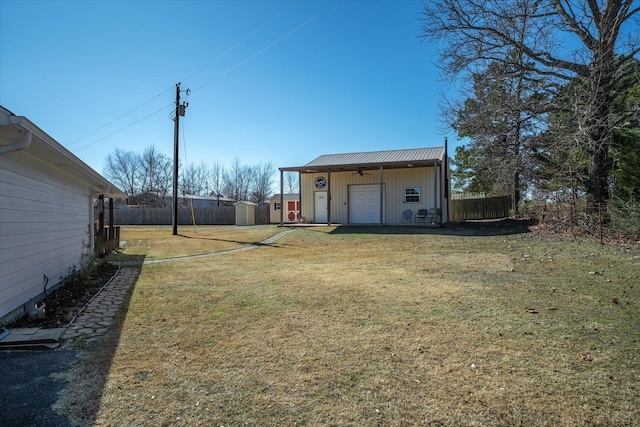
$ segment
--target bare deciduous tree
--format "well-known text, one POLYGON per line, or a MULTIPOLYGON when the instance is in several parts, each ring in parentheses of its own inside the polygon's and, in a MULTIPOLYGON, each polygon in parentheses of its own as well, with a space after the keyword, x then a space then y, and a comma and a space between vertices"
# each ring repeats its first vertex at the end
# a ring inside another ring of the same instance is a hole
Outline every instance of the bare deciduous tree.
POLYGON ((224 175, 225 179, 225 188, 224 192, 225 196, 237 201, 245 201, 249 200, 250 192, 249 190, 253 171, 249 167, 241 165, 239 158, 236 157, 233 161, 230 167, 226 170, 224 175))
POLYGON ((172 161, 167 156, 160 152, 153 145, 149 145, 145 150, 140 158, 139 186, 142 197, 146 196, 145 204, 163 206, 170 191, 172 176, 172 161))
POLYGON ((283 185, 284 189, 283 190, 285 194, 292 194, 299 193, 299 173, 297 172, 287 171, 283 173, 283 185))
POLYGON ((255 203, 263 203, 267 202, 272 192, 273 178, 275 171, 273 165, 270 161, 269 163, 259 164, 253 167, 254 172, 252 175, 254 181, 252 187, 252 201, 255 203))
MULTIPOLYGON (((220 205, 220 198, 227 197, 237 201, 250 200, 260 204, 266 202, 272 193, 275 170, 272 162, 252 166, 242 165, 239 158, 235 158, 230 168, 226 169, 217 162, 210 169, 204 161, 197 165, 192 163, 180 168, 179 191, 181 195, 206 196, 216 196, 220 205)), ((173 163, 171 159, 158 151, 154 146, 148 146, 140 156, 132 151, 127 152, 117 149, 107 159, 104 175, 108 177, 128 194, 132 201, 149 205, 163 206, 163 200, 169 193, 172 181, 173 163)))
POLYGON ((613 82, 617 72, 625 70, 624 63, 633 60, 640 50, 640 34, 637 30, 637 15, 640 8, 630 0, 442 0, 435 2, 425 2, 422 19, 424 37, 443 42, 441 64, 446 76, 453 78, 463 72, 477 73, 493 62, 519 67, 540 83, 540 89, 555 92, 565 84, 577 78, 585 82, 581 108, 576 108, 575 118, 582 133, 582 144, 589 157, 586 186, 590 206, 608 199, 608 180, 610 172, 609 150, 616 121, 612 120, 611 105, 617 94, 613 82), (512 61, 514 51, 521 53, 524 60, 519 63, 512 61), (621 63, 615 65, 616 57, 621 63))
POLYGON ((191 163, 181 170, 180 181, 180 190, 183 195, 188 195, 199 196, 208 195, 209 179, 209 171, 206 163, 203 162, 198 165, 191 163))
POLYGON ((111 180, 131 198, 136 197, 139 193, 139 186, 138 177, 140 161, 139 157, 135 152, 116 149, 113 154, 107 155, 106 164, 104 171, 105 176, 111 180))
POLYGON ((216 197, 218 200, 218 207, 220 204, 220 200, 224 195, 224 181, 225 171, 223 166, 219 162, 215 162, 209 171, 209 175, 210 191, 209 195, 216 197))

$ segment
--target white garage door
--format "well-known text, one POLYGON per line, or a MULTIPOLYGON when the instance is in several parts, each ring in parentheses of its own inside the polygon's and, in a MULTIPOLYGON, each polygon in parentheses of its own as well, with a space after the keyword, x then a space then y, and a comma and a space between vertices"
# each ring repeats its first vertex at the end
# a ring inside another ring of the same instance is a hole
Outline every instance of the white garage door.
MULTIPOLYGON (((372 185, 353 185, 349 186, 349 223, 357 224, 380 223, 380 184, 372 185)), ((384 221, 384 207, 383 209, 383 223, 384 221)), ((383 187, 383 198, 384 196, 384 185, 383 187)))

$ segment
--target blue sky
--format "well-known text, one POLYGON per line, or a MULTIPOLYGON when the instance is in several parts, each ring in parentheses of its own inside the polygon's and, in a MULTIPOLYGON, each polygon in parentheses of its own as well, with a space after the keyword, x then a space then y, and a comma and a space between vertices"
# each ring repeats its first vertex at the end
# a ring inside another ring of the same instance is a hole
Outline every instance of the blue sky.
POLYGON ((438 103, 447 87, 439 81, 436 47, 420 41, 420 0, 268 1, 60 1, 0 0, 0 104, 17 114, 25 116, 100 173, 104 170, 105 158, 117 148, 142 153, 150 144, 171 157, 173 152, 173 113, 177 81, 190 90, 187 113, 180 123, 181 161, 229 166, 236 157, 245 165, 271 162, 276 167, 299 166, 323 154, 441 146, 448 135, 451 155, 459 142, 452 131, 446 131, 439 119, 438 103))

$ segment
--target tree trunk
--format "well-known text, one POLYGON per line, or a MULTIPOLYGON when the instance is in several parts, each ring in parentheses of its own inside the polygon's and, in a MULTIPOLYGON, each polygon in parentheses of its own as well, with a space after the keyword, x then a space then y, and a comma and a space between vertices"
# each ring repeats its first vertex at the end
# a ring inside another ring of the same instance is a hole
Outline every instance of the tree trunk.
POLYGON ((586 105, 588 109, 585 120, 587 126, 589 163, 587 171, 587 207, 590 212, 596 212, 599 204, 608 202, 609 196, 608 180, 610 171, 609 150, 612 140, 613 130, 610 125, 611 87, 614 71, 614 61, 613 48, 603 48, 594 52, 595 56, 591 69, 591 80, 593 99, 586 105))
POLYGON ((519 204, 521 200, 520 181, 520 175, 517 171, 515 174, 514 181, 514 213, 515 215, 519 214, 519 204))
POLYGON ((608 151, 611 139, 611 135, 596 135, 592 134, 590 143, 588 173, 587 188, 587 207, 590 212, 596 212, 599 204, 608 202, 609 197, 608 177, 610 169, 608 151))

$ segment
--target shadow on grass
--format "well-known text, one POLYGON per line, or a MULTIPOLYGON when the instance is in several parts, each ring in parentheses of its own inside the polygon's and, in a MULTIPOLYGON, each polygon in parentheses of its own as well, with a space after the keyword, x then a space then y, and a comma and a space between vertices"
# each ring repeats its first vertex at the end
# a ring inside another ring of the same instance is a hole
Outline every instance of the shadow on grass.
POLYGON ((203 240, 215 241, 219 242, 232 243, 244 245, 252 244, 256 244, 260 242, 251 242, 234 240, 209 237, 193 236, 189 236, 181 234, 178 234, 178 236, 184 238, 188 239, 203 240))
POLYGON ((133 282, 129 288, 112 321, 111 325, 105 335, 94 340, 86 339, 72 343, 79 356, 74 365, 67 373, 67 385, 60 395, 60 399, 55 406, 58 413, 66 417, 72 425, 82 426, 94 425, 101 406, 102 397, 111 367, 121 336, 123 326, 127 316, 132 294, 139 276, 141 267, 145 259, 145 255, 127 255, 120 253, 116 253, 106 256, 108 261, 119 264, 122 268, 118 274, 122 274, 122 269, 137 269, 137 274, 132 278, 133 282))
POLYGON ((335 234, 405 234, 409 235, 422 234, 445 235, 472 236, 495 236, 521 234, 531 233, 530 227, 536 224, 534 220, 499 219, 498 220, 471 221, 463 222, 450 222, 441 227, 436 227, 418 224, 414 224, 398 226, 374 225, 345 225, 337 227, 330 233, 335 234))

